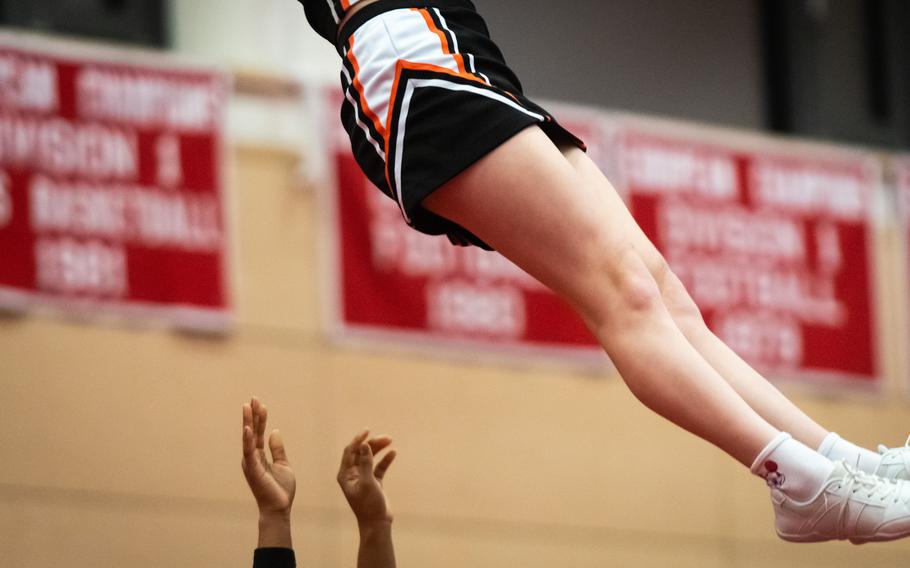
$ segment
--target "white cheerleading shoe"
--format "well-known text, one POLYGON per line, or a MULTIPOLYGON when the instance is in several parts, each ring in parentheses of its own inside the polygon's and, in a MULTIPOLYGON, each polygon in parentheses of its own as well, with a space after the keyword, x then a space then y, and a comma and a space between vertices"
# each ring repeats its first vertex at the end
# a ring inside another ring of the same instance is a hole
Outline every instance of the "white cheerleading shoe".
POLYGON ((887 479, 898 480, 910 480, 910 439, 909 437, 904 446, 895 448, 888 448, 883 445, 879 445, 878 450, 881 457, 881 462, 874 474, 887 479))
POLYGON ((767 480, 771 490, 771 497, 776 517, 776 530, 779 537, 791 542, 817 542, 833 540, 848 540, 855 544, 877 541, 895 540, 910 535, 910 481, 886 479, 859 471, 842 461, 836 461, 834 469, 819 494, 812 499, 804 502, 795 501, 779 489, 782 482, 777 475, 770 475, 767 480))

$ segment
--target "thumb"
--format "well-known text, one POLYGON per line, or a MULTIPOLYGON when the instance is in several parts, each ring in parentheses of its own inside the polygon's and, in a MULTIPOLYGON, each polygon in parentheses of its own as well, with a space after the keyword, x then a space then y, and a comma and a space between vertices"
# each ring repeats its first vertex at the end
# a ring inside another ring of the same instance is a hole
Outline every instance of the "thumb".
POLYGON ((366 443, 362 443, 359 449, 358 462, 357 464, 362 481, 363 480, 372 478, 373 474, 373 455, 370 446, 366 443))
POLYGON ((279 431, 275 430, 270 434, 269 441, 269 446, 273 462, 284 465, 288 465, 287 457, 283 441, 279 431))

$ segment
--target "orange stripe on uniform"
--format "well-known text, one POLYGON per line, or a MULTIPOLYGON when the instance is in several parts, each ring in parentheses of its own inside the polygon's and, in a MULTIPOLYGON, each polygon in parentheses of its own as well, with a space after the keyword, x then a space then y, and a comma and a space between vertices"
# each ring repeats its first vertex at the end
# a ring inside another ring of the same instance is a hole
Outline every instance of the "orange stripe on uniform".
POLYGON ((393 166, 392 157, 390 154, 390 133, 393 126, 392 122, 395 103, 400 85, 402 72, 406 70, 430 71, 470 80, 476 82, 486 88, 490 87, 482 80, 470 74, 464 74, 458 73, 448 68, 426 63, 413 62, 399 59, 396 64, 396 69, 394 81, 390 94, 390 102, 386 122, 388 128, 384 133, 386 160, 386 177, 389 188, 393 193, 390 173, 393 166))
POLYGON ((388 128, 384 136, 386 143, 386 151, 388 157, 388 149, 389 141, 388 132, 392 127, 392 116, 397 98, 397 94, 399 89, 402 71, 406 70, 430 71, 471 80, 485 87, 489 87, 484 81, 469 74, 465 76, 455 72, 448 68, 426 63, 413 62, 399 59, 396 64, 396 70, 393 84, 390 93, 390 102, 386 122, 388 128))
POLYGON ((340 2, 342 7, 345 11, 349 9, 351 4, 350 0, 341 0, 340 2))
MULTIPOLYGON (((386 157, 386 163, 385 174, 388 187, 391 194, 395 199, 396 189, 392 187, 390 171, 392 167, 392 159, 389 154, 390 146, 390 133, 393 128, 392 119, 401 77, 402 70, 406 61, 399 59, 396 64, 396 69, 393 84, 390 93, 389 105, 386 122, 389 127, 384 137, 384 149, 386 157)), ((401 187, 396 190, 401 192, 401 187)))
POLYGON ((378 116, 370 108, 361 83, 359 79, 360 71, 359 64, 354 54, 354 36, 352 35, 349 42, 348 58, 354 69, 354 74, 352 83, 355 89, 360 95, 362 109, 364 113, 372 122, 378 133, 384 138, 386 137, 386 130, 383 126, 378 116))
POLYGON ((452 55, 455 60, 460 73, 465 76, 471 75, 467 72, 463 56, 458 53, 454 53, 448 43, 448 39, 443 31, 436 25, 427 9, 414 9, 422 15, 429 29, 439 37, 443 52, 449 55, 452 55))
POLYGON ((392 127, 392 116, 394 109, 401 80, 402 71, 406 69, 411 70, 432 71, 432 72, 445 74, 456 77, 466 78, 477 82, 485 87, 488 86, 483 81, 470 75, 466 77, 447 68, 431 64, 414 62, 399 59, 396 64, 396 69, 393 84, 390 93, 390 102, 386 122, 388 128, 385 134, 386 150, 388 156, 389 141, 388 132, 392 127))

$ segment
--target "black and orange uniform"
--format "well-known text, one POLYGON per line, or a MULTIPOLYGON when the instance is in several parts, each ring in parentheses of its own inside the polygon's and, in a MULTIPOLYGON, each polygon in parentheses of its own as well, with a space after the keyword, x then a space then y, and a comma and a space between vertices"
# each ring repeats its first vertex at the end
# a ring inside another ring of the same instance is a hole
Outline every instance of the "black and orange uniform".
POLYGON ((407 224, 426 234, 446 234, 454 244, 487 246, 465 229, 421 207, 424 198, 523 129, 536 124, 557 144, 573 144, 585 149, 582 142, 558 124, 548 112, 525 97, 520 82, 506 64, 501 51, 491 39, 487 26, 470 0, 379 0, 356 12, 338 33, 338 23, 355 0, 302 0, 308 20, 319 34, 334 44, 343 60, 341 79, 344 101, 341 111, 342 122, 349 135, 356 160, 371 182, 397 203, 407 224))

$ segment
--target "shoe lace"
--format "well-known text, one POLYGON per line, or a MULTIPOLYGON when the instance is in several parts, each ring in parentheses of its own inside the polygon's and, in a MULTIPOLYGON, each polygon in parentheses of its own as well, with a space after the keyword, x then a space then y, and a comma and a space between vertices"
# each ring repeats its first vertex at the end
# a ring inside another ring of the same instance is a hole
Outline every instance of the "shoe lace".
MULTIPOLYGON (((867 497, 871 499, 877 497, 883 502, 892 497, 896 504, 901 500, 907 502, 910 497, 901 493, 901 482, 883 478, 861 471, 857 468, 845 462, 841 462, 847 472, 835 488, 843 487, 854 494, 864 491, 867 497)), ((839 510, 837 523, 839 538, 846 538, 848 534, 848 509, 849 499, 844 499, 839 510)))
POLYGON ((910 495, 901 495, 901 482, 881 477, 864 472, 846 462, 842 462, 847 474, 839 482, 838 487, 845 487, 853 494, 865 492, 866 497, 871 499, 877 497, 882 502, 886 501, 889 497, 893 498, 893 502, 897 503, 902 500, 906 502, 910 501, 910 495))
POLYGON ((896 457, 900 457, 904 464, 905 468, 910 469, 910 436, 909 435, 903 447, 889 448, 881 443, 878 447, 879 454, 883 455, 887 453, 890 453, 896 457))

